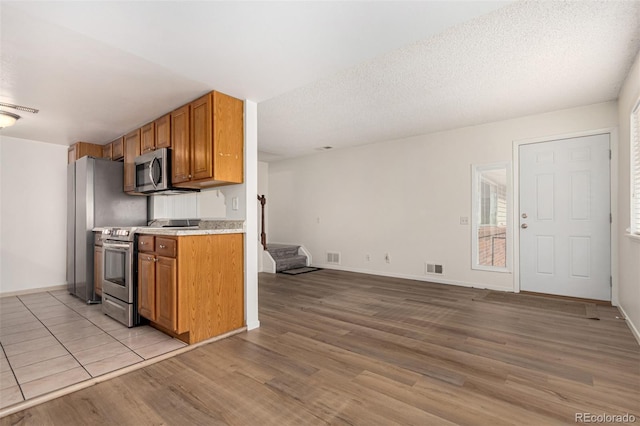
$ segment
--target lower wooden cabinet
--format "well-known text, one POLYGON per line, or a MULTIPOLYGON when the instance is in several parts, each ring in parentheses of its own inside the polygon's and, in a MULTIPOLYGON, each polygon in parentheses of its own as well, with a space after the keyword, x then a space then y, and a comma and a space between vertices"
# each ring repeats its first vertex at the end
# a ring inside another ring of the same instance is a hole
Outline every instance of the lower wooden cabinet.
POLYGON ((138 247, 138 310, 140 315, 150 320, 154 326, 188 343, 195 343, 240 328, 244 325, 244 277, 243 254, 243 234, 215 234, 175 237, 144 235, 139 238, 138 247))

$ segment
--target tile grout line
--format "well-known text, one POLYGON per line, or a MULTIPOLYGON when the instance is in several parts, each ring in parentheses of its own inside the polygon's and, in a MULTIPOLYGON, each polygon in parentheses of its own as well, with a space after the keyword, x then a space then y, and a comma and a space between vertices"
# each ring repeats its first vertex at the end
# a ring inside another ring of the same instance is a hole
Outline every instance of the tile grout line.
MULTIPOLYGON (((77 311, 71 306, 67 304, 62 300, 58 298, 53 294, 49 292, 46 292, 49 294, 61 303, 81 316, 95 326, 108 335, 114 339, 129 350, 144 360, 148 359, 137 352, 137 351, 121 341, 120 339, 112 335, 109 330, 102 329, 98 324, 96 324, 89 318, 85 316, 81 313, 77 311)), ((158 342, 147 345, 143 347, 146 347, 158 343, 158 342)), ((171 338, 178 341, 180 339, 171 338)), ((87 306, 91 306, 88 303, 87 306)), ((142 347, 137 349, 144 348, 142 347)))
POLYGON ((110 333, 109 331, 102 328, 97 324, 96 324, 90 319, 79 312, 69 305, 68 305, 51 293, 47 292, 49 294, 61 303, 81 316, 92 324, 96 327, 115 340, 130 351, 138 356, 144 360, 146 359, 143 357, 134 350, 121 341, 110 333))
MULTIPOLYGON (((54 338, 67 352, 83 369, 91 378, 92 376, 80 362, 68 349, 48 327, 43 323, 41 319, 34 314, 31 310, 22 300, 19 296, 17 296, 27 309, 46 329, 54 338)), ((48 292, 45 292, 48 294, 60 303, 62 303, 56 298, 48 292)), ((22 393, 22 385, 19 383, 20 388, 22 393)), ((68 308, 68 306, 63 303, 64 306, 68 308)), ((68 369, 64 371, 69 371, 68 369)))
POLYGON ((23 400, 26 400, 24 393, 20 384, 18 381, 17 377, 16 377, 14 369, 9 360, 4 349, 4 347, 0 342, 0 347, 2 350, 3 355, 7 361, 8 364, 11 370, 11 372, 14 377, 14 379, 22 396, 23 400))

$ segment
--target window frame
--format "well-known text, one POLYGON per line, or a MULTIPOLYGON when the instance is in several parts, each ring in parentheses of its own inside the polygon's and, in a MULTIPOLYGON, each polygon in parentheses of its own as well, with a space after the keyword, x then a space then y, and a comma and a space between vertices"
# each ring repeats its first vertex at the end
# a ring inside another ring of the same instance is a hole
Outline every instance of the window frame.
POLYGON ((472 164, 471 170, 472 174, 472 197, 471 232, 472 248, 471 265, 471 269, 485 271, 505 273, 510 273, 512 269, 513 248, 512 229, 513 196, 512 173, 511 162, 508 161, 483 164, 472 164), (483 172, 493 171, 496 170, 504 170, 506 178, 506 248, 506 266, 479 265, 479 248, 478 239, 481 217, 481 200, 482 196, 481 185, 482 182, 481 177, 483 172))

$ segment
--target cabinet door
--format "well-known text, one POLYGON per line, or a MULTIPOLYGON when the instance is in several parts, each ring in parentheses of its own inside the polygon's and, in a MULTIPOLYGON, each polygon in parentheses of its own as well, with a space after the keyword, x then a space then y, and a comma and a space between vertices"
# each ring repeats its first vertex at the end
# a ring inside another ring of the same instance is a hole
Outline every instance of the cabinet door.
POLYGON ((177 263, 176 259, 158 256, 156 264, 156 305, 157 313, 155 321, 161 326, 173 331, 177 331, 177 263))
POLYGON ((213 168, 215 175, 215 180, 228 182, 239 183, 243 183, 243 165, 244 135, 244 103, 240 100, 218 92, 214 92, 213 112, 213 145, 214 149, 213 158, 213 168))
POLYGON ((94 290, 97 295, 102 296, 102 285, 103 269, 102 258, 103 248, 99 246, 95 246, 94 253, 94 290))
POLYGON ((155 121, 155 130, 156 136, 155 145, 156 149, 165 148, 171 148, 171 120, 170 113, 160 118, 155 121))
POLYGON ((192 144, 191 159, 191 173, 194 180, 207 179, 213 177, 212 138, 212 131, 211 94, 209 94, 191 103, 191 140, 192 144))
POLYGON ((135 189, 135 158, 140 155, 140 128, 124 136, 124 192, 133 192, 135 189))
POLYGON ((152 321, 156 321, 156 287, 155 283, 156 277, 156 260, 153 255, 145 254, 138 254, 138 311, 140 315, 152 321))
POLYGON ((112 143, 108 143, 110 144, 103 145, 102 152, 102 156, 103 158, 111 160, 112 158, 112 147, 113 147, 112 143))
POLYGON ((117 161, 117 160, 121 160, 124 156, 124 151, 123 142, 124 138, 120 137, 111 143, 112 147, 112 160, 117 161))
POLYGON ((185 105, 171 113, 171 133, 172 155, 172 183, 176 184, 189 181, 191 177, 190 170, 190 146, 189 109, 189 105, 185 105))
POLYGON ((153 151, 156 147, 155 142, 155 124, 153 123, 149 123, 141 128, 141 149, 142 153, 153 151))

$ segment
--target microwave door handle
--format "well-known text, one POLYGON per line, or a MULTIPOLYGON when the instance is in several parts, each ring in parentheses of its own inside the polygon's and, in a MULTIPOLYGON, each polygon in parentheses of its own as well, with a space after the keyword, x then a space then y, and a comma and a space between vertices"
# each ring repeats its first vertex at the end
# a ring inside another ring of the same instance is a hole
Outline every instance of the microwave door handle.
POLYGON ((149 177, 154 189, 157 189, 157 185, 154 179, 153 172, 153 166, 155 161, 158 161, 156 157, 154 157, 152 161, 149 164, 149 177))

